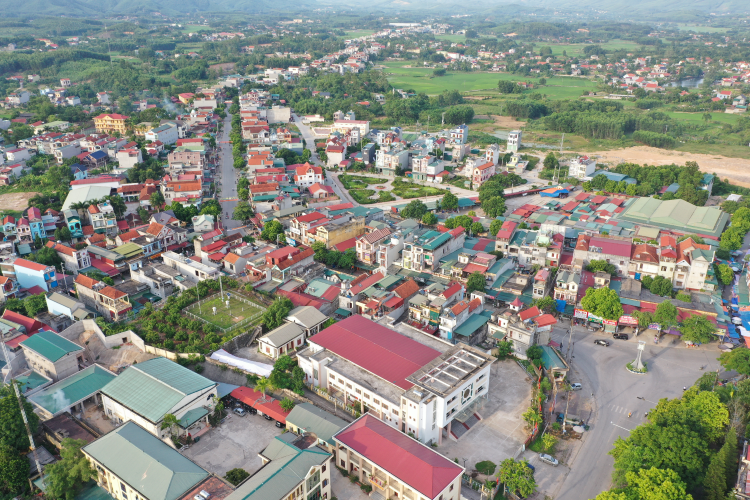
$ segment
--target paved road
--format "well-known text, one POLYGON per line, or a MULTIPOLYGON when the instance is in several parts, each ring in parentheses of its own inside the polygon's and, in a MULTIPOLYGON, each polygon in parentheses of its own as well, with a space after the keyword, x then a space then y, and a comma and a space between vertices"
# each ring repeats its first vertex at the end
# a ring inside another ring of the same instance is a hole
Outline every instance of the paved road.
MULTIPOLYGON (((229 141, 229 134, 231 130, 231 114, 227 113, 218 142, 219 147, 219 164, 217 170, 217 176, 221 185, 219 199, 232 198, 237 198, 237 174, 233 164, 232 145, 229 141)), ((243 225, 240 221, 224 218, 224 214, 222 214, 222 221, 224 229, 232 229, 243 225)), ((226 213, 231 217, 237 202, 235 201, 227 201, 221 203, 224 213, 226 213)))
MULTIPOLYGON (((645 421, 644 414, 652 408, 659 399, 680 397, 683 386, 691 386, 704 372, 699 369, 704 365, 706 371, 720 368, 717 360, 718 350, 714 346, 705 350, 678 348, 667 345, 655 345, 648 339, 642 359, 648 363, 649 373, 645 375, 636 375, 625 371, 625 364, 633 360, 636 352, 636 342, 615 340, 609 337, 610 347, 597 346, 592 342, 598 338, 606 338, 601 334, 596 334, 577 327, 573 334, 573 342, 571 351, 573 372, 570 376, 571 381, 580 381, 584 388, 578 395, 589 400, 590 405, 581 405, 591 410, 581 411, 580 418, 588 419, 592 429, 585 434, 581 447, 569 461, 570 471, 557 492, 551 496, 557 500, 571 500, 592 499, 602 491, 610 488, 613 459, 608 453, 617 437, 626 437, 630 430, 645 421), (637 399, 643 396, 647 401, 637 399)), ((563 354, 568 348, 568 336, 559 330, 552 339, 564 343, 563 354)))

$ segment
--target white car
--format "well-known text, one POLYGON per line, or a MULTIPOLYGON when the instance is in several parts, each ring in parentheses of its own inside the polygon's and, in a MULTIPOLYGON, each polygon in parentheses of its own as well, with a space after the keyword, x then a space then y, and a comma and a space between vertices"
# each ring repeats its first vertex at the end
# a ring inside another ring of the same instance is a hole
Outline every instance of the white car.
POLYGON ((558 466, 559 464, 558 460, 553 457, 552 456, 547 454, 541 453, 539 457, 541 461, 553 466, 558 466))
POLYGON ((581 390, 582 388, 582 384, 580 383, 572 383, 571 386, 571 390, 581 390))

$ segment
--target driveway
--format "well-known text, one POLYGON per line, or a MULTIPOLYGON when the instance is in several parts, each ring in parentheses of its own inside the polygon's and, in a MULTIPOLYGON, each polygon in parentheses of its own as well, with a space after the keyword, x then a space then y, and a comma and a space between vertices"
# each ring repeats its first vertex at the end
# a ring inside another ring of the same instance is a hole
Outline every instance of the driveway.
POLYGON ((650 411, 661 398, 674 398, 682 396, 682 387, 691 385, 706 371, 720 369, 716 344, 700 350, 674 348, 668 345, 647 343, 643 355, 643 360, 648 363, 649 372, 645 375, 631 374, 625 370, 625 364, 633 360, 636 353, 635 342, 611 340, 610 347, 597 346, 592 342, 600 336, 581 328, 574 328, 571 350, 571 379, 583 383, 583 390, 578 393, 581 417, 589 421, 590 431, 584 434, 582 444, 566 460, 571 472, 547 493, 557 500, 573 500, 590 499, 611 487, 611 476, 613 468, 613 458, 607 454, 618 437, 626 438, 631 430, 645 421, 644 413, 650 411), (699 369, 705 365, 705 371, 699 369))
POLYGON ((229 469, 242 468, 252 475, 256 471, 263 465, 257 454, 267 447, 275 436, 280 435, 282 430, 276 427, 273 422, 265 420, 262 416, 248 414, 244 417, 240 417, 231 412, 219 427, 211 429, 200 438, 199 442, 190 446, 181 453, 217 476, 224 476, 229 469))
MULTIPOLYGON (((219 151, 219 156, 217 172, 221 186, 221 190, 219 196, 220 200, 237 198, 237 172, 234 166, 232 145, 229 141, 229 134, 231 130, 231 114, 227 113, 218 141, 219 151)), ((225 229, 232 229, 241 226, 242 222, 231 219, 237 201, 220 201, 224 213, 228 214, 230 218, 224 218, 224 214, 221 214, 221 218, 222 224, 225 229)))

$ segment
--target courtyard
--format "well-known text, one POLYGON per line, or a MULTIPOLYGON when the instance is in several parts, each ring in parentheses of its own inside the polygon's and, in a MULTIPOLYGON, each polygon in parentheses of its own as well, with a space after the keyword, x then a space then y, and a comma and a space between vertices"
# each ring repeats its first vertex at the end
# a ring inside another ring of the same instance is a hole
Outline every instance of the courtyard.
POLYGON ((242 418, 230 411, 227 417, 218 427, 212 428, 206 433, 201 436, 199 441, 181 450, 182 454, 210 472, 223 477, 227 471, 240 467, 252 475, 256 471, 263 465, 257 454, 265 449, 276 436, 281 434, 282 429, 275 427, 274 422, 266 420, 262 416, 247 414, 242 418))
POLYGON ((263 310, 259 305, 247 303, 243 300, 238 299, 233 295, 228 299, 229 305, 227 308, 227 299, 219 296, 204 302, 199 305, 195 304, 184 310, 204 321, 224 330, 246 320, 252 321, 246 322, 247 326, 255 322, 260 321, 260 317, 263 310))

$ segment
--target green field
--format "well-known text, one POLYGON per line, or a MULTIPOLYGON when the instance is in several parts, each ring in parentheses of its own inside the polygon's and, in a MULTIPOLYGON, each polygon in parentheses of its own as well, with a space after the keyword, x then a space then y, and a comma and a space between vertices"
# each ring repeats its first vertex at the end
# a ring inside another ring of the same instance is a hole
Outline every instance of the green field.
POLYGON ((200 31, 205 30, 209 31, 213 29, 209 26, 199 25, 189 24, 187 25, 183 25, 181 29, 183 33, 199 32, 200 31))
POLYGON ((339 38, 349 39, 354 38, 358 38, 364 36, 368 36, 372 35, 377 32, 374 30, 354 30, 350 31, 345 31, 344 36, 339 38))
MULTIPOLYGON (((578 56, 584 54, 584 48, 590 44, 542 44, 539 46, 549 46, 551 49, 554 56, 561 56, 564 50, 568 56, 578 56)), ((610 41, 599 45, 607 51, 624 49, 625 50, 635 50, 640 46, 635 42, 620 40, 612 40, 610 41)))
POLYGON ((448 41, 454 43, 464 42, 467 40, 466 39, 465 35, 449 34, 446 34, 442 35, 435 35, 435 39, 437 40, 441 40, 448 41))
POLYGON ((702 26, 683 24, 678 24, 678 29, 682 31, 690 31, 706 33, 722 33, 728 31, 730 28, 704 26, 702 26))
POLYGON ((187 311, 204 320, 222 329, 226 329, 243 320, 254 316, 262 310, 258 307, 255 307, 240 301, 233 298, 229 299, 229 308, 227 308, 225 303, 222 299, 217 297, 200 305, 194 305, 187 309, 187 311), (212 307, 216 307, 217 311, 214 316, 212 307))

